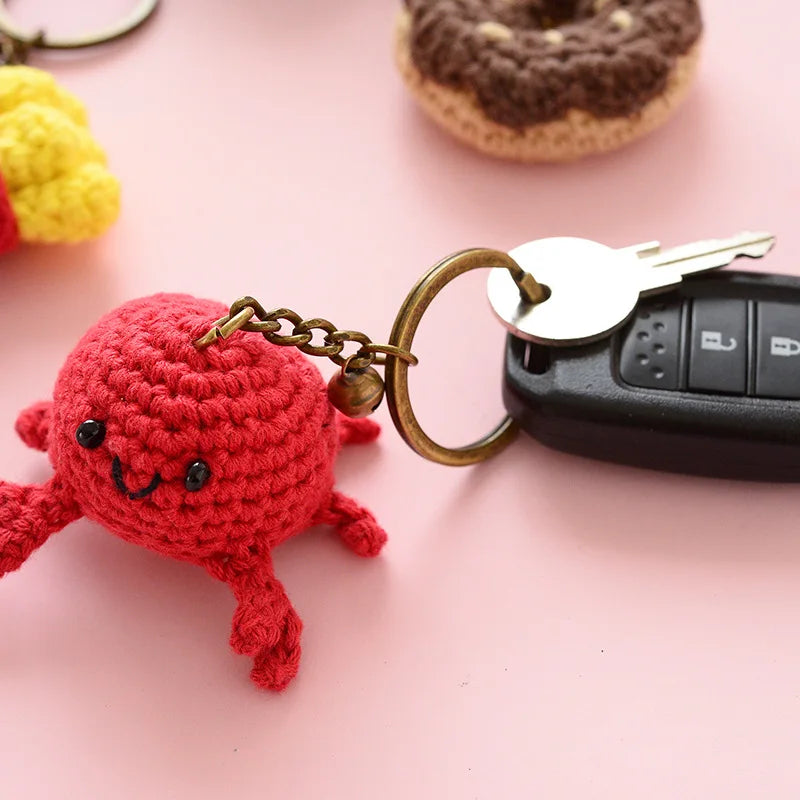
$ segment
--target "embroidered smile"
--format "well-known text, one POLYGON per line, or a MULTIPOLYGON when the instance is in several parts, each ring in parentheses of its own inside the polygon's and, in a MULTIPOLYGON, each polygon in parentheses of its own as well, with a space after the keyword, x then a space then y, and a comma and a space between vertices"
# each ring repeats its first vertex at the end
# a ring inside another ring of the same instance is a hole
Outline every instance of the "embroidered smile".
POLYGON ((117 489, 131 500, 136 500, 144 498, 153 492, 158 486, 162 479, 158 472, 155 473, 151 481, 145 488, 132 492, 127 487, 124 480, 121 461, 119 457, 114 456, 112 463, 112 476, 117 489))

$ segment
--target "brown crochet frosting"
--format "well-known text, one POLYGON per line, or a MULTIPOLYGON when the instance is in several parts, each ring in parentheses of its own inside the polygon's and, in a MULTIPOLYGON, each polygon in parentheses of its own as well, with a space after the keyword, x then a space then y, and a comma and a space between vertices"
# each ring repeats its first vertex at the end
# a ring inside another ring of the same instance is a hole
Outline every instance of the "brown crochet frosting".
POLYGON ((697 0, 405 0, 408 16, 407 40, 411 61, 421 75, 445 87, 472 93, 488 119, 515 130, 564 118, 570 110, 579 109, 601 119, 632 115, 664 92, 676 61, 690 51, 700 37, 702 26, 697 0))

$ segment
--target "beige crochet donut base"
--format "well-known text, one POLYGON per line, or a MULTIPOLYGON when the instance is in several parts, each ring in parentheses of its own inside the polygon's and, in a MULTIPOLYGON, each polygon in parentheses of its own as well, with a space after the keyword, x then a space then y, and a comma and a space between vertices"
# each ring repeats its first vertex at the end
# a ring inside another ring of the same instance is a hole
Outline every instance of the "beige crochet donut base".
POLYGON ((402 12, 397 21, 395 55, 400 72, 409 89, 426 112, 440 125, 466 144, 492 156, 526 162, 550 162, 574 160, 590 154, 614 150, 652 131, 664 123, 686 97, 695 73, 700 53, 699 41, 683 56, 679 57, 668 78, 665 91, 631 116, 602 119, 582 110, 572 108, 563 119, 532 125, 519 131, 502 125, 487 118, 472 93, 443 86, 423 76, 413 63, 410 52, 408 18, 402 12))

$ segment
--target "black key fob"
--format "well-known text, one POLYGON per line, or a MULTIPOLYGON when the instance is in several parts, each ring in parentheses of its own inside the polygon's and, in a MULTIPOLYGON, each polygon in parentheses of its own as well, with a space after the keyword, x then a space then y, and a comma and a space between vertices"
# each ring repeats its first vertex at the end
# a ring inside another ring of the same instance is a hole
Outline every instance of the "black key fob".
POLYGON ((763 481, 800 482, 800 277, 723 271, 685 280, 676 291, 641 300, 630 323, 604 341, 582 346, 545 347, 509 335, 507 342, 503 399, 509 413, 527 433, 546 445, 570 453, 641 467, 705 476, 763 481))

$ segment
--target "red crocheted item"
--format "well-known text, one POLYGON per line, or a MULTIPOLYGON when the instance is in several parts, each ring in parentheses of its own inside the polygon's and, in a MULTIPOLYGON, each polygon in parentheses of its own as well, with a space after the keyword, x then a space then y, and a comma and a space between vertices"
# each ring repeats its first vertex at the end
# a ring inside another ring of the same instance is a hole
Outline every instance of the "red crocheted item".
POLYGON ((262 336, 240 332, 201 351, 192 342, 227 311, 222 305, 182 295, 158 295, 128 303, 110 313, 85 335, 65 363, 56 382, 53 403, 39 403, 21 414, 16 429, 25 443, 48 452, 56 474, 44 486, 20 486, 0 481, 0 576, 16 568, 52 534, 82 515, 97 521, 122 538, 168 556, 199 565, 230 585, 238 603, 230 642, 236 652, 253 657, 252 680, 269 689, 283 689, 297 672, 302 624, 274 573, 270 552, 274 546, 314 524, 333 525, 345 544, 360 556, 377 556, 387 537, 368 511, 334 489, 333 463, 343 443, 373 441, 379 426, 368 420, 346 420, 330 406, 320 372, 297 350, 270 345, 262 336))
POLYGON ((15 249, 20 244, 20 238, 17 220, 11 205, 5 181, 1 173, 0 176, 0 255, 15 249))

